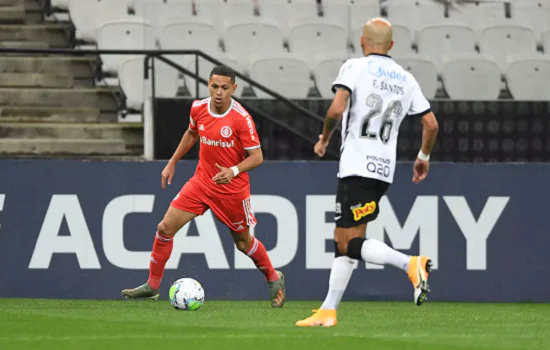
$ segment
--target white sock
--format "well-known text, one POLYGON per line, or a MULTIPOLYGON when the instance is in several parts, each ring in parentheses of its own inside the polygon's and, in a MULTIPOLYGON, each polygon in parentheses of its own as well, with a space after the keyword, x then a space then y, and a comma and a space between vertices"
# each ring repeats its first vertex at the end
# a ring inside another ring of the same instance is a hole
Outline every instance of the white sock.
POLYGON ((354 269, 359 262, 346 256, 335 257, 332 266, 329 281, 329 290, 325 299, 320 309, 337 309, 352 275, 354 269))
POLYGON ((380 265, 384 265, 388 264, 407 272, 409 267, 409 262, 411 257, 393 249, 383 242, 373 239, 368 239, 362 244, 361 255, 362 259, 367 262, 380 265))

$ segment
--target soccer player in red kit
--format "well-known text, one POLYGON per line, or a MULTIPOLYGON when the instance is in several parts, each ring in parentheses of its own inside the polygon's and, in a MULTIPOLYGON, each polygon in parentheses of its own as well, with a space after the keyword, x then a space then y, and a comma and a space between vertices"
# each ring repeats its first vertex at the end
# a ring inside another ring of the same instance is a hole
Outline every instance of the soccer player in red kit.
POLYGON ((130 298, 145 298, 158 300, 160 285, 166 262, 170 258, 175 234, 187 223, 210 208, 217 218, 229 228, 237 248, 252 259, 256 266, 264 275, 270 290, 271 306, 275 308, 282 307, 286 299, 283 274, 274 269, 263 243, 250 234, 250 227, 256 226, 256 220, 252 211, 250 201, 250 187, 248 171, 257 167, 262 163, 263 157, 259 139, 251 116, 239 103, 231 98, 236 88, 234 71, 226 66, 218 66, 212 70, 208 84, 211 98, 194 101, 191 108, 189 129, 185 132, 177 149, 162 173, 161 185, 164 190, 166 181, 170 184, 174 175, 176 163, 188 152, 198 139, 201 143, 198 164, 194 175, 183 187, 173 200, 158 228, 156 235, 150 260, 150 270, 148 282, 133 289, 124 289, 121 294, 130 298))

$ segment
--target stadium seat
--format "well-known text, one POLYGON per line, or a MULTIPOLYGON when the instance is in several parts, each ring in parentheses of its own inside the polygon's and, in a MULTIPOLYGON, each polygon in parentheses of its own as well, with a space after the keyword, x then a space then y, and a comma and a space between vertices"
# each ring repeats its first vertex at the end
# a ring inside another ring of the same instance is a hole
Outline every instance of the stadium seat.
MULTIPOLYGON (((198 50, 203 52, 208 55, 216 56, 221 53, 217 32, 212 23, 206 22, 199 19, 191 19, 191 20, 179 23, 170 23, 164 26, 160 40, 160 45, 163 50, 198 50)), ((184 67, 196 56, 193 55, 170 55, 170 59, 184 67)))
POLYGON ((413 34, 410 29, 402 25, 396 24, 397 25, 392 25, 393 33, 394 46, 391 50, 391 55, 399 54, 403 53, 404 54, 412 52, 412 46, 414 41, 413 34))
POLYGON ((226 7, 224 1, 214 1, 210 0, 208 1, 196 1, 195 6, 196 16, 202 20, 208 21, 212 23, 216 29, 217 33, 221 37, 223 33, 225 16, 226 7))
POLYGON ((76 29, 75 35, 76 39, 80 39, 89 42, 97 42, 97 30, 102 23, 129 17, 128 12, 128 8, 129 2, 125 0, 115 1, 87 0, 89 1, 75 0, 69 0, 69 9, 70 17, 76 29))
POLYGON ((343 25, 347 35, 349 42, 356 52, 360 51, 360 44, 359 42, 360 34, 364 25, 369 19, 380 16, 380 7, 378 3, 360 3, 362 4, 346 5, 328 4, 323 6, 323 19, 341 22, 343 25))
MULTIPOLYGON (((250 72, 250 77, 254 80, 286 98, 293 99, 302 99, 307 97, 310 87, 310 71, 308 61, 295 55, 270 55, 269 57, 259 58, 252 61, 250 72)), ((257 88, 253 87, 253 90, 257 98, 273 99, 273 97, 265 93, 257 88)))
POLYGON ((196 19, 193 15, 193 6, 192 2, 186 3, 170 3, 154 4, 146 2, 133 6, 137 17, 142 18, 153 26, 156 32, 156 37, 162 41, 162 33, 164 25, 171 23, 181 23, 185 21, 192 21, 196 19))
POLYGON ((69 9, 69 0, 51 0, 51 4, 52 8, 62 9, 65 10, 69 9))
POLYGON ((496 60, 492 57, 487 55, 467 54, 453 54, 452 56, 444 57, 443 77, 444 87, 451 99, 458 100, 497 100, 500 93, 501 79, 501 71, 496 60))
MULTIPOLYGON (((127 19, 125 20, 109 22, 103 24, 99 27, 97 43, 99 50, 155 50, 154 28, 149 24, 139 19, 127 19)), ((103 70, 107 72, 116 72, 119 61, 126 55, 100 55, 103 65, 103 70)))
POLYGON ((480 53, 491 55, 497 60, 502 71, 505 72, 506 62, 506 56, 520 52, 523 53, 535 53, 537 48, 536 41, 533 31, 529 27, 517 24, 501 24, 487 25, 482 31, 480 42, 480 53))
POLYGON ((511 12, 512 18, 519 22, 532 28, 538 43, 540 42, 543 32, 550 28, 550 1, 548 2, 537 0, 523 0, 521 1, 516 1, 511 3, 511 12))
MULTIPOLYGON (((239 72, 243 72, 244 68, 242 64, 238 60, 236 56, 230 55, 222 55, 215 57, 215 59, 239 72)), ((215 65, 211 62, 201 58, 199 61, 199 76, 208 81, 211 72, 215 65)), ((186 88, 192 97, 196 97, 196 80, 185 74, 184 79, 186 88)), ((243 90, 247 83, 236 77, 236 82, 238 86, 234 94, 237 97, 242 96, 243 90)), ((199 98, 204 98, 209 96, 208 86, 200 83, 199 84, 199 98)), ((189 62, 186 68, 194 73, 196 72, 195 59, 189 62)))
POLYGON ((388 20, 392 23, 399 24, 406 26, 414 32, 426 25, 440 23, 446 20, 445 15, 445 9, 443 4, 432 1, 425 2, 423 1, 413 1, 408 0, 404 1, 390 2, 387 5, 388 20))
POLYGON ((197 17, 205 18, 211 20, 218 32, 220 36, 223 36, 225 27, 227 21, 244 21, 255 16, 254 11, 254 5, 253 1, 244 2, 240 1, 235 1, 226 3, 222 0, 201 0, 195 2, 197 17))
POLYGON ((546 101, 550 100, 550 57, 539 54, 533 54, 529 55, 523 54, 509 56, 507 62, 507 80, 509 91, 515 100, 523 100, 546 101))
POLYGON ((307 20, 315 20, 319 19, 319 14, 318 7, 315 1, 307 1, 309 2, 301 1, 296 1, 294 0, 289 3, 288 11, 289 10, 288 16, 289 26, 298 21, 307 20))
POLYGON ((550 55, 550 29, 542 33, 542 43, 544 51, 546 55, 550 55))
MULTIPOLYGON (((358 1, 354 0, 322 0, 322 4, 325 5, 325 4, 330 5, 350 5, 354 6, 358 5, 358 1)), ((380 0, 360 0, 361 5, 380 5, 380 0)))
POLYGON ((255 17, 255 12, 256 10, 254 1, 246 0, 228 0, 226 6, 226 14, 225 21, 243 21, 255 17))
POLYGON ((307 4, 316 3, 316 0, 284 0, 291 4, 307 4))
MULTIPOLYGON (((145 80, 143 75, 144 57, 130 57, 121 60, 118 65, 118 74, 121 88, 127 98, 126 103, 128 109, 141 110, 145 100, 152 96, 152 73, 149 74, 149 79, 145 80)), ((155 97, 171 98, 177 96, 178 84, 178 72, 173 68, 156 59, 154 63, 155 85, 155 97)), ((150 72, 153 70, 150 67, 150 72)))
POLYGON ((377 3, 360 3, 356 2, 354 5, 348 6, 349 10, 349 18, 348 22, 352 30, 353 29, 363 26, 369 20, 375 17, 379 17, 381 14, 380 9, 380 5, 377 3))
POLYGON ((435 97, 438 86, 438 74, 436 66, 429 57, 418 55, 403 55, 401 56, 394 57, 394 60, 413 75, 419 84, 426 98, 431 99, 435 97))
POLYGON ((334 54, 344 56, 348 56, 347 44, 347 40, 344 28, 338 22, 320 21, 304 21, 291 27, 289 43, 290 52, 300 54, 307 56, 314 56, 318 54, 334 54))
POLYGON ((475 44, 475 35, 471 27, 466 24, 448 24, 439 24, 424 26, 416 35, 419 54, 425 55, 431 58, 436 65, 438 72, 442 71, 443 65, 441 56, 446 54, 455 53, 476 53, 475 44))
POLYGON ((338 21, 344 28, 348 39, 352 45, 357 46, 359 41, 354 37, 348 34, 352 33, 354 34, 356 29, 363 26, 368 19, 380 16, 380 7, 377 1, 358 4, 353 4, 348 0, 338 0, 331 2, 323 2, 321 9, 321 19, 329 21, 338 21))
POLYGON ((289 40, 291 25, 300 19, 308 18, 311 19, 317 19, 317 8, 314 3, 306 4, 299 3, 293 6, 286 1, 282 2, 279 0, 259 0, 259 11, 260 17, 272 20, 278 23, 281 29, 285 42, 289 40))
MULTIPOLYGON (((132 7, 137 6, 139 6, 143 4, 158 5, 160 5, 166 3, 166 0, 129 0, 131 1, 131 5, 132 7)), ((190 0, 192 1, 194 0, 190 0)))
POLYGON ((448 12, 449 20, 455 22, 467 23, 471 26, 477 36, 482 28, 488 24, 497 23, 505 20, 505 6, 503 2, 470 2, 472 3, 465 2, 459 2, 461 3, 454 2, 449 8, 448 12))
POLYGON ((281 31, 277 23, 272 20, 256 18, 244 22, 240 22, 229 23, 225 31, 225 49, 227 53, 234 55, 248 68, 248 63, 250 59, 250 55, 254 53, 282 53, 286 51, 283 45, 283 40, 281 31))
POLYGON ((335 80, 343 63, 347 60, 347 57, 329 56, 321 55, 316 58, 316 65, 313 70, 314 75, 317 89, 319 92, 322 98, 328 99, 332 99, 334 95, 332 91, 332 84, 335 80))

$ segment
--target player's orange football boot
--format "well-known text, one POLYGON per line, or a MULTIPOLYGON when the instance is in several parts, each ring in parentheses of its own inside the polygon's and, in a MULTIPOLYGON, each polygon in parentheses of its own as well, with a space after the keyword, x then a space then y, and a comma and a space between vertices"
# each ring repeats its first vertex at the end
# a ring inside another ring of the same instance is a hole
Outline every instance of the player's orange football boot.
POLYGON ((426 299, 427 301, 427 296, 430 291, 428 283, 428 277, 430 270, 431 272, 432 263, 429 257, 423 256, 413 256, 410 260, 408 272, 408 276, 414 287, 414 301, 417 306, 420 306, 426 299))
POLYGON ((320 309, 316 310, 313 310, 314 314, 306 319, 302 320, 296 322, 296 326, 303 327, 312 327, 316 326, 331 327, 337 325, 337 316, 336 318, 337 313, 335 309, 320 309))

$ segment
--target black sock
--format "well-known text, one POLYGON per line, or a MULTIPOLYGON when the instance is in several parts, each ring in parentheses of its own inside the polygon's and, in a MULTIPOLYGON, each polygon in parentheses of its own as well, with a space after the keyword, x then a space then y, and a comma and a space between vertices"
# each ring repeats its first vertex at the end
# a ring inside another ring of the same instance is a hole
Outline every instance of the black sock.
POLYGON ((362 260, 361 253, 362 246, 364 242, 367 239, 357 237, 352 239, 348 242, 348 245, 347 256, 353 259, 360 260, 362 260))

